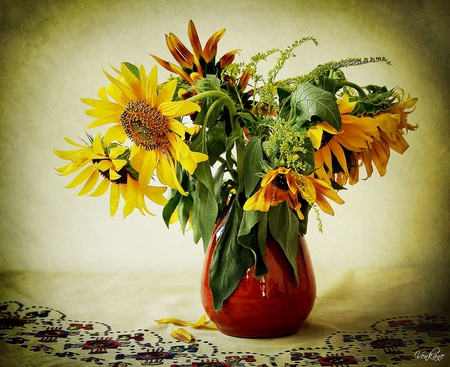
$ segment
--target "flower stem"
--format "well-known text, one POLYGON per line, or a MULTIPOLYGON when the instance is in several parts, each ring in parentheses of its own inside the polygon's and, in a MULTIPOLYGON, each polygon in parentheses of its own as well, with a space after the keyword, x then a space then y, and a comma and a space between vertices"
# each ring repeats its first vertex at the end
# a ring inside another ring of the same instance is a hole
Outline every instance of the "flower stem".
POLYGON ((358 85, 354 83, 347 81, 341 80, 343 81, 336 82, 335 86, 338 87, 347 86, 356 90, 357 91, 360 98, 361 99, 365 98, 367 96, 363 89, 358 85))
MULTIPOLYGON (((229 95, 219 90, 211 90, 209 91, 205 91, 187 99, 187 101, 194 102, 209 98, 217 98, 216 101, 211 104, 206 114, 203 128, 204 130, 203 134, 206 134, 206 128, 210 114, 210 113, 216 105, 222 102, 227 106, 229 111, 232 130, 236 135, 233 137, 236 148, 236 162, 237 180, 236 197, 239 197, 239 194, 244 191, 243 163, 245 150, 245 145, 241 128, 237 123, 235 119, 236 109, 234 102, 229 95)), ((232 166, 228 168, 232 171, 232 166)))

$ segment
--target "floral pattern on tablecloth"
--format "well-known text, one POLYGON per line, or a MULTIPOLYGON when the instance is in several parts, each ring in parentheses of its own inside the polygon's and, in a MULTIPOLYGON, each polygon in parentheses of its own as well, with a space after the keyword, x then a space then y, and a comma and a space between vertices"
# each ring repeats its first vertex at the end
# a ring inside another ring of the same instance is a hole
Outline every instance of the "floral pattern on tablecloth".
POLYGON ((168 336, 164 337, 148 329, 139 329, 127 332, 115 331, 107 324, 100 322, 70 320, 61 312, 48 307, 38 306, 27 306, 15 301, 0 304, 0 344, 1 348, 23 348, 37 354, 43 353, 56 359, 77 361, 82 365, 101 365, 109 367, 117 367, 159 365, 169 365, 173 367, 237 367, 256 366, 260 367, 323 366, 363 366, 378 367, 396 365, 408 365, 409 361, 417 359, 436 362, 450 359, 450 328, 448 322, 442 317, 435 315, 400 316, 378 321, 364 331, 339 331, 332 334, 319 346, 302 346, 270 355, 248 351, 244 352, 233 352, 222 350, 216 345, 205 340, 197 340, 192 343, 183 343, 168 336))

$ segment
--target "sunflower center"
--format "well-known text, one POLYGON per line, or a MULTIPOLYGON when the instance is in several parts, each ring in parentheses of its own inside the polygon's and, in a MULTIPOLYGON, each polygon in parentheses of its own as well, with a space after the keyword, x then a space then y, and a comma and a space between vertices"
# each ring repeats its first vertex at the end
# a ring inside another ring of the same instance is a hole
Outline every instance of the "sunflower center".
POLYGON ((127 135, 135 144, 148 150, 157 150, 165 148, 169 143, 167 136, 169 130, 168 126, 168 122, 165 116, 156 108, 147 104, 145 101, 134 101, 130 100, 127 104, 120 118, 124 130, 127 135))
POLYGON ((272 182, 274 186, 283 191, 289 191, 289 186, 287 182, 286 175, 284 174, 279 173, 273 180, 272 182))
POLYGON ((333 137, 334 135, 329 133, 325 131, 323 131, 322 137, 321 144, 319 148, 320 149, 329 143, 329 142, 333 137))

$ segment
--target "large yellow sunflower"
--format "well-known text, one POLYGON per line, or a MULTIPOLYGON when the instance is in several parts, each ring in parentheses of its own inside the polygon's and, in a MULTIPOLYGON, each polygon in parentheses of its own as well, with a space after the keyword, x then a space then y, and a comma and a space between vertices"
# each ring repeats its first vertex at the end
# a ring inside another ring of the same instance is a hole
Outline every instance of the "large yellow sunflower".
POLYGON ((166 205, 167 199, 162 195, 166 191, 166 187, 161 187, 147 186, 142 190, 137 182, 126 168, 128 160, 123 158, 127 148, 123 146, 114 146, 107 150, 99 132, 92 141, 90 146, 82 145, 78 144, 67 138, 66 141, 71 145, 77 147, 77 149, 66 151, 54 149, 55 154, 59 157, 65 160, 71 161, 71 163, 56 169, 59 174, 63 176, 71 174, 84 168, 66 187, 69 188, 74 188, 85 182, 78 195, 100 196, 104 194, 110 189, 110 215, 114 216, 119 206, 120 196, 122 196, 125 202, 123 210, 124 218, 132 213, 136 208, 143 214, 146 212, 151 214, 147 208, 145 203, 144 196, 156 203, 160 205, 166 205), (101 180, 97 187, 94 188, 100 178, 101 180))
POLYGON ((217 52, 217 44, 225 33, 225 28, 214 33, 208 40, 203 49, 194 23, 190 20, 188 24, 188 35, 192 48, 192 52, 180 41, 178 37, 171 33, 166 36, 166 43, 171 53, 180 66, 173 64, 154 55, 151 55, 159 64, 171 72, 179 75, 191 85, 195 85, 195 77, 202 77, 207 74, 214 74, 232 63, 238 50, 234 50, 227 53, 220 58, 218 71, 215 63, 215 59, 217 52))
POLYGON ((350 184, 354 184, 358 182, 359 178, 359 168, 364 165, 368 178, 372 176, 374 164, 380 176, 384 176, 386 172, 387 166, 390 156, 391 149, 400 154, 402 154, 410 147, 404 138, 405 132, 416 130, 417 126, 410 125, 407 121, 407 115, 414 110, 418 98, 404 97, 403 91, 394 95, 397 99, 397 103, 395 103, 390 111, 377 113, 372 119, 378 127, 378 134, 373 136, 373 141, 367 142, 367 149, 361 152, 356 153, 352 158, 353 166, 350 171, 350 184))
POLYGON ((89 115, 97 119, 87 127, 91 128, 107 124, 115 124, 105 133, 105 144, 116 141, 123 143, 128 137, 132 142, 131 151, 131 165, 140 172, 139 183, 140 189, 144 191, 155 171, 160 182, 186 195, 177 178, 178 162, 191 174, 195 171, 198 163, 208 159, 207 155, 191 151, 189 147, 184 140, 187 127, 175 118, 191 114, 201 109, 197 104, 186 101, 172 101, 176 88, 176 79, 165 83, 162 87, 158 86, 157 73, 157 67, 153 68, 148 75, 142 65, 139 69, 139 77, 134 74, 126 64, 122 64, 120 71, 116 70, 120 75, 117 79, 105 72, 106 76, 113 83, 107 88, 101 88, 98 94, 101 100, 84 98, 81 101, 94 108, 85 111, 89 115))
POLYGON ((367 149, 367 143, 374 141, 372 136, 378 136, 377 124, 372 118, 366 117, 358 117, 348 114, 354 109, 356 102, 349 102, 349 98, 346 94, 338 102, 338 106, 341 116, 342 123, 340 132, 336 130, 325 122, 320 122, 308 131, 313 143, 315 150, 315 175, 328 183, 335 173, 333 169, 333 157, 335 157, 343 172, 343 177, 348 177, 350 173, 347 163, 347 159, 344 148, 351 152, 360 152, 367 149))
POLYGON ((253 210, 257 210, 267 212, 271 206, 278 206, 282 201, 287 201, 291 209, 295 210, 300 220, 304 220, 304 216, 301 210, 301 203, 299 200, 299 194, 312 206, 315 202, 325 212, 329 214, 334 214, 333 210, 325 198, 325 196, 339 204, 343 203, 342 199, 338 196, 331 186, 321 180, 308 176, 301 175, 289 168, 279 167, 279 168, 271 170, 264 176, 261 182, 261 188, 251 197, 245 203, 243 209, 248 211, 253 210))

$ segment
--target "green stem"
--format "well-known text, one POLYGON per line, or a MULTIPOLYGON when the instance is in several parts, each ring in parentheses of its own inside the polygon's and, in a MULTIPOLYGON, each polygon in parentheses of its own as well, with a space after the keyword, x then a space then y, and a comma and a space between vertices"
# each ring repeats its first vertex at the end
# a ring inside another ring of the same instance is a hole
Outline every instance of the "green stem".
POLYGON ((367 96, 363 89, 358 85, 354 83, 347 81, 340 81, 335 83, 336 87, 347 86, 352 88, 356 90, 358 93, 360 97, 360 99, 364 98, 367 96))
POLYGON ((208 91, 200 93, 194 96, 187 99, 186 101, 194 102, 202 100, 208 98, 221 98, 223 97, 230 111, 230 116, 234 118, 234 116, 236 112, 235 106, 233 101, 229 96, 229 95, 221 91, 217 90, 211 90, 213 91, 208 91))
POLYGON ((187 99, 187 101, 194 102, 209 98, 218 98, 211 106, 205 117, 204 128, 203 134, 206 134, 206 124, 208 121, 210 115, 210 111, 219 103, 223 101, 229 110, 232 127, 232 131, 236 133, 236 138, 235 142, 236 146, 236 157, 237 185, 236 192, 237 196, 244 191, 243 164, 245 145, 241 129, 237 124, 235 120, 236 109, 233 101, 228 94, 218 90, 214 90, 210 91, 205 91, 187 99))

